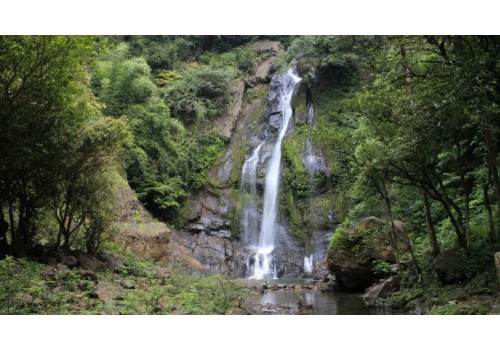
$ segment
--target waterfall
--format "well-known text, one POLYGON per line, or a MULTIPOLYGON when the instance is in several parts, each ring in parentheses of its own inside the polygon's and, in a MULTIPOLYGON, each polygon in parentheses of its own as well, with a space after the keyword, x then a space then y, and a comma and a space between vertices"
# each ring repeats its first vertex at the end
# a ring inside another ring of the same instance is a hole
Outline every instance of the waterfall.
POLYGON ((310 257, 304 256, 304 273, 307 274, 311 274, 313 271, 313 255, 308 256, 310 257))
POLYGON ((291 101, 295 85, 301 80, 291 68, 284 76, 280 77, 279 105, 282 121, 277 140, 273 147, 272 153, 267 165, 267 169, 265 179, 265 186, 263 212, 259 240, 255 257, 255 265, 254 274, 251 278, 261 279, 264 278, 276 278, 276 272, 272 265, 272 252, 274 249, 274 241, 276 230, 277 207, 281 169, 281 144, 287 130, 292 113, 291 101))
POLYGON ((243 227, 243 240, 248 244, 252 236, 252 232, 255 232, 259 226, 259 215, 255 201, 257 177, 257 166, 260 160, 260 151, 264 142, 261 142, 254 150, 250 158, 248 158, 244 164, 242 171, 242 193, 246 191, 248 194, 247 202, 243 209, 242 221, 243 227))

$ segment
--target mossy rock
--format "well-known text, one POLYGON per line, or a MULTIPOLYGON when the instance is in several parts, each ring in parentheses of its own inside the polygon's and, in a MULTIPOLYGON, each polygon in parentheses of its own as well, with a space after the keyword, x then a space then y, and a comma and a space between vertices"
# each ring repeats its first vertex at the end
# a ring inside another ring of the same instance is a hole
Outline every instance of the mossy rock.
MULTIPOLYGON (((389 234, 392 228, 389 222, 373 217, 368 217, 352 223, 342 225, 333 236, 327 254, 327 265, 329 270, 334 273, 339 284, 350 290, 364 290, 376 281, 377 277, 374 271, 374 261, 385 261, 391 263, 395 263, 395 257, 389 241, 389 234)), ((399 222, 395 222, 395 227, 397 236, 403 236, 404 225, 399 222)), ((403 252, 406 248, 402 245, 397 248, 403 252)))
POLYGON ((454 304, 456 305, 447 305, 439 307, 434 309, 427 314, 431 315, 484 315, 489 314, 489 309, 483 305, 469 306, 454 304))

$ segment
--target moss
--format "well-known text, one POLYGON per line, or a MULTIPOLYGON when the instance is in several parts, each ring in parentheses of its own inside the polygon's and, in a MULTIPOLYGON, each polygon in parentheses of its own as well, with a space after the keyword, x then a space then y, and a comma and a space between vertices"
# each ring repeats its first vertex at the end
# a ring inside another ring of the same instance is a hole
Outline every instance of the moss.
POLYGON ((489 314, 489 309, 485 306, 481 305, 473 306, 467 306, 455 304, 456 305, 447 305, 438 307, 432 310, 427 314, 432 315, 484 315, 489 314))
POLYGON ((304 211, 299 207, 294 198, 293 194, 289 193, 287 197, 285 214, 289 219, 289 234, 296 239, 299 244, 303 246, 307 243, 308 239, 308 231, 309 223, 306 219, 304 215, 304 211))
POLYGON ((327 252, 327 258, 333 256, 344 259, 346 256, 345 242, 347 234, 346 230, 344 225, 338 227, 331 239, 329 245, 327 252))
POLYGON ((389 296, 387 301, 388 305, 394 308, 402 308, 406 306, 410 301, 420 298, 424 296, 424 291, 421 289, 404 289, 393 293, 389 296))
POLYGON ((240 228, 241 214, 243 205, 246 201, 245 200, 246 194, 241 194, 238 189, 232 189, 231 197, 234 201, 235 205, 233 209, 229 214, 229 218, 231 223, 231 234, 233 238, 239 238, 240 234, 240 228))
POLYGON ((239 142, 234 142, 232 146, 232 153, 231 155, 233 167, 232 167, 230 179, 231 183, 234 184, 239 183, 241 179, 241 170, 244 164, 246 147, 246 143, 242 140, 239 142))

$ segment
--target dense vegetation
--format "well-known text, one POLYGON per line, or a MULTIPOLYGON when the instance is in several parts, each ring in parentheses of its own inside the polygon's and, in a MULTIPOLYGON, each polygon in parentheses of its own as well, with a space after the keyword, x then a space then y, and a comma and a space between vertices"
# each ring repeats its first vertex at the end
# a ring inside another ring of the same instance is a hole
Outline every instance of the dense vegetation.
POLYGON ((90 252, 95 252, 113 220, 112 197, 109 175, 117 156, 130 137, 125 119, 104 117, 100 111, 99 104, 89 88, 89 71, 99 48, 93 37, 1 36, 0 41, 0 162, 1 166, 0 181, 0 257, 10 254, 22 256, 38 242, 49 240, 57 247, 68 249, 75 239, 90 252))
POLYGON ((184 273, 180 267, 175 267, 169 276, 161 275, 153 262, 122 251, 106 243, 107 248, 120 254, 125 261, 114 270, 108 270, 96 273, 85 273, 80 269, 70 269, 61 264, 56 267, 27 260, 8 257, 0 262, 0 314, 27 315, 33 314, 50 315, 67 315, 71 314, 90 315, 132 315, 199 314, 206 315, 232 313, 248 313, 244 300, 248 290, 235 282, 217 275, 209 276, 201 273, 193 274, 184 273))
MULTIPOLYGON (((469 275, 479 273, 482 266, 492 270, 492 254, 498 247, 500 200, 500 187, 498 167, 499 144, 500 52, 500 38, 485 36, 452 36, 340 37, 309 36, 296 38, 279 60, 282 66, 296 65, 304 75, 309 74, 313 83, 318 112, 326 121, 319 132, 334 170, 333 179, 339 198, 337 207, 343 223, 340 229, 363 217, 376 216, 391 222, 397 219, 406 223, 415 249, 412 259, 417 272, 421 272, 422 266, 429 268, 433 260, 443 249, 462 252, 469 260, 469 275)), ((397 234, 390 235, 392 247, 397 250, 397 234)))
POLYGON ((253 38, 244 36, 226 37, 181 36, 177 37, 154 36, 140 37, 128 37, 110 38, 112 45, 99 56, 96 69, 92 76, 92 87, 99 100, 105 104, 103 113, 114 117, 127 116, 134 139, 125 159, 128 181, 149 210, 174 225, 179 211, 186 196, 206 184, 210 167, 225 148, 228 140, 214 133, 211 127, 211 120, 222 113, 227 103, 228 93, 227 85, 234 79, 249 73, 256 67, 257 59, 255 51, 241 46, 253 38))
POLYGON ((187 194, 202 187, 208 180, 207 171, 223 150, 227 141, 210 131, 210 120, 221 113, 227 101, 227 85, 233 79, 255 69, 257 57, 253 51, 239 46, 253 38, 244 36, 226 37, 93 37, 7 36, 0 39, 1 90, 0 94, 1 148, 0 200, 2 255, 11 254, 22 256, 38 242, 48 242, 65 249, 83 244, 90 253, 95 252, 113 220, 113 209, 111 203, 112 171, 124 167, 129 182, 145 205, 159 217, 172 223, 187 194))

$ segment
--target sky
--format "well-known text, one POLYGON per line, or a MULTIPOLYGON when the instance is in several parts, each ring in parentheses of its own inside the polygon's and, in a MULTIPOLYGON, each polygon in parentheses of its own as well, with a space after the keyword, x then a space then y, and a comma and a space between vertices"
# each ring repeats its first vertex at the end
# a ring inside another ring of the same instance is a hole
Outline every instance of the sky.
POLYGON ((283 35, 306 34, 460 34, 500 34, 497 17, 500 4, 487 0, 463 1, 421 0, 417 1, 387 0, 352 0, 348 1, 316 0, 249 0, 245 1, 229 0, 193 0, 159 1, 147 0, 135 1, 87 0, 83 3, 57 0, 18 0, 2 3, 2 18, 0 22, 0 34, 163 34, 167 35, 180 34, 206 35, 263 34, 283 35))

